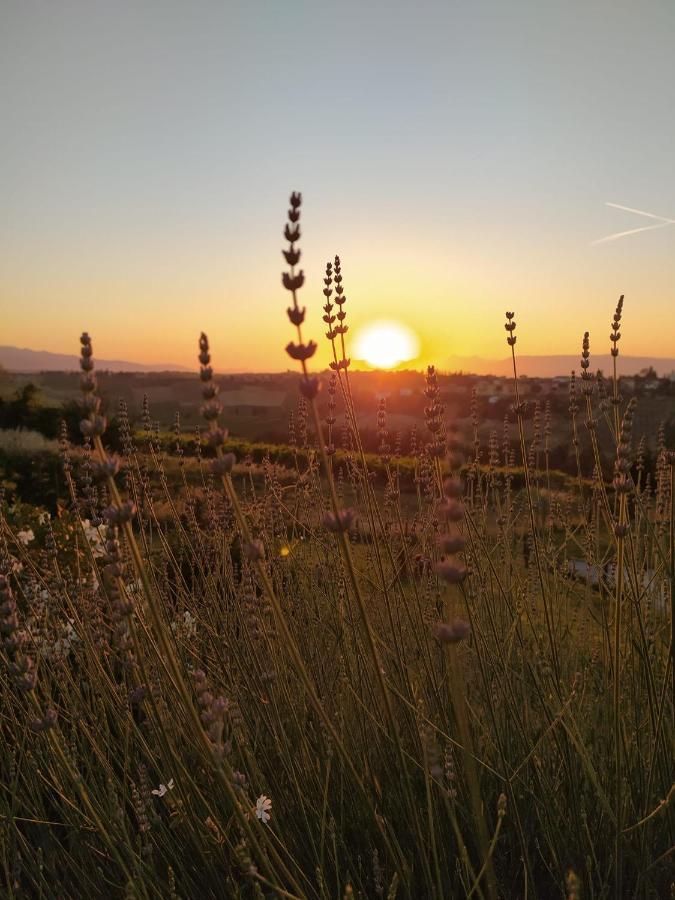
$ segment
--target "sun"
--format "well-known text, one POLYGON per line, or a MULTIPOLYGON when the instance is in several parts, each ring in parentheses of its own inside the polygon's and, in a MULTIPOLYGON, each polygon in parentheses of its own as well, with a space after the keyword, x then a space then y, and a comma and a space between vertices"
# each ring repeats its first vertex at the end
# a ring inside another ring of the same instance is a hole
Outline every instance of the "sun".
POLYGON ((366 324, 355 336, 354 353, 356 359, 364 360, 374 367, 388 369, 393 368, 401 363, 415 359, 419 354, 419 340, 416 334, 405 325, 399 322, 387 320, 380 320, 366 324))

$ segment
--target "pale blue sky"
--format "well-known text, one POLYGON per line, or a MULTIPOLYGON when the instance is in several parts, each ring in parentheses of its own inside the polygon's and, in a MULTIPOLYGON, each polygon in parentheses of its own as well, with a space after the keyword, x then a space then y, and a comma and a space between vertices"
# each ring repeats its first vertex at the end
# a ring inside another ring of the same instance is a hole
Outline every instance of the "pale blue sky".
POLYGON ((652 2, 301 3, 297 2, 4 2, 0 32, 0 197, 0 308, 4 314, 1 342, 61 351, 73 350, 80 328, 92 330, 102 356, 190 363, 197 331, 209 327, 235 367, 284 368, 280 236, 288 191, 299 188, 306 195, 304 248, 311 322, 319 334, 319 281, 325 258, 341 252, 355 321, 386 315, 403 318, 419 330, 424 344, 441 365, 443 354, 503 355, 502 309, 515 306, 534 339, 522 352, 574 352, 586 327, 604 352, 617 293, 627 293, 626 352, 674 356, 675 226, 594 248, 592 239, 647 222, 604 206, 610 200, 675 218, 675 51, 675 4, 652 2), (254 348, 248 339, 252 325, 261 326, 254 348))

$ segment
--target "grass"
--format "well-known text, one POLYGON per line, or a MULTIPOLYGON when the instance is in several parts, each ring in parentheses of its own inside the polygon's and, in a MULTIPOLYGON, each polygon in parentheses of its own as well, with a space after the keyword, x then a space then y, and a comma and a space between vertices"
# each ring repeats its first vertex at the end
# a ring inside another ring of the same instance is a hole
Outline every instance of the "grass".
POLYGON ((568 479, 548 468, 549 420, 525 434, 517 376, 514 318, 509 313, 507 333, 514 356, 514 410, 509 427, 486 448, 478 437, 470 458, 454 459, 433 369, 426 374, 426 434, 404 459, 382 404, 377 419, 380 453, 363 453, 349 377, 346 308, 339 259, 327 266, 324 313, 334 354, 327 415, 320 415, 299 297, 303 277, 296 270, 300 198, 293 194, 286 233, 291 322, 297 334, 287 351, 299 364, 302 407, 293 445, 257 449, 232 441, 222 428, 207 338, 199 342, 205 428, 193 459, 182 437, 132 433, 122 409, 120 458, 108 453, 88 335, 82 339, 84 449, 62 444, 64 494, 58 518, 1 502, 0 591, 2 749, 0 755, 0 884, 7 897, 412 897, 665 897, 672 888, 673 601, 675 594, 675 457, 660 443, 655 483, 642 470, 630 405, 612 387, 601 396, 588 367, 570 402, 579 448, 615 456, 615 472, 589 471, 568 479), (569 560, 581 560, 604 574, 596 586, 570 576, 569 560))

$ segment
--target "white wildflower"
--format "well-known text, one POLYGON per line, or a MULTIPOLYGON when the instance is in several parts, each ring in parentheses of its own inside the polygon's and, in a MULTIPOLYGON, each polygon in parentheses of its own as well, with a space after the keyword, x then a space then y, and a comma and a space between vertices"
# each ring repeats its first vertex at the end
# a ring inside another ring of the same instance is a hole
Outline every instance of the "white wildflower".
POLYGON ((160 782, 159 788, 151 791, 152 794, 159 797, 164 797, 167 792, 174 789, 174 781, 172 777, 166 785, 160 782))
POLYGON ((98 528, 92 526, 89 519, 85 519, 82 524, 85 535, 90 545, 93 557, 102 557, 105 553, 105 549, 102 537, 98 528))
POLYGON ((272 802, 270 798, 266 797, 266 795, 262 795, 257 798, 255 811, 256 817, 262 821, 265 825, 270 820, 271 816, 270 811, 272 806, 272 802))
POLYGON ((187 639, 196 637, 197 627, 196 620, 189 611, 185 611, 181 620, 180 618, 171 622, 171 628, 174 633, 187 639))
POLYGON ((30 528, 26 528, 16 533, 18 534, 16 536, 20 542, 26 546, 35 539, 34 531, 30 528))
POLYGON ((68 657, 74 644, 80 640, 74 627, 72 619, 68 619, 60 634, 52 645, 48 654, 54 658, 59 659, 64 659, 68 657))

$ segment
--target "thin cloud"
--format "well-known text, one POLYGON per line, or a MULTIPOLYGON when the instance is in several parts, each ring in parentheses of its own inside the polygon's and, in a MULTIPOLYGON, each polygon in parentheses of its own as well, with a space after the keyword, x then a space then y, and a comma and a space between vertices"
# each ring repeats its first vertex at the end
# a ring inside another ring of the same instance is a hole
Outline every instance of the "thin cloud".
POLYGON ((656 220, 657 223, 627 230, 612 234, 591 242, 591 246, 601 244, 617 240, 623 237, 647 231, 655 230, 670 226, 675 224, 675 220, 661 216, 645 211, 610 202, 606 202, 606 206, 635 214, 641 216, 656 220))

